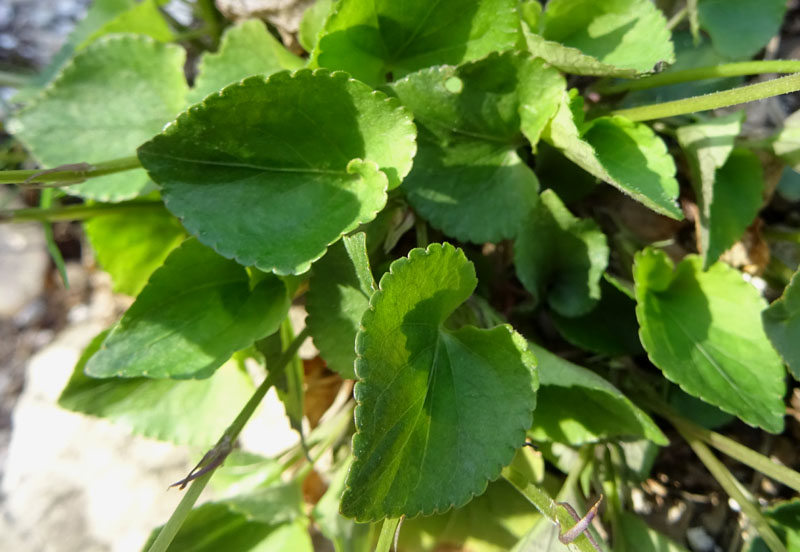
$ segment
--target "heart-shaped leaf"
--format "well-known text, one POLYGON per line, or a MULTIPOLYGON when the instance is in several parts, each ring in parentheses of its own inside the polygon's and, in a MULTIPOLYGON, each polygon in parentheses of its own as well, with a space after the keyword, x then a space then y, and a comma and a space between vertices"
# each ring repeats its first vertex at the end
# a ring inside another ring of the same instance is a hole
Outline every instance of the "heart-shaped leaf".
POLYGON ((760 315, 766 304, 756 289, 743 280, 739 272, 723 263, 715 263, 706 272, 702 272, 702 260, 697 256, 687 256, 675 269, 666 254, 657 250, 648 249, 636 254, 634 266, 635 291, 641 341, 652 362, 661 369, 665 376, 679 385, 684 391, 737 416, 745 422, 772 432, 782 432, 784 414, 785 372, 783 364, 764 333, 760 315))
POLYGON ((173 378, 206 377, 230 358, 232 353, 275 331, 288 311, 289 301, 285 285, 275 275, 268 275, 251 288, 250 279, 244 267, 221 257, 195 240, 190 238, 172 252, 161 267, 154 272, 148 283, 119 322, 111 331, 99 350, 86 364, 86 373, 93 377, 130 377, 173 378))
MULTIPOLYGON (((82 161, 90 163, 128 156, 140 145, 155 134, 183 108, 188 88, 183 73, 185 51, 178 46, 158 43, 146 36, 119 35, 97 40, 81 51, 46 90, 18 114, 10 126, 43 166, 50 167, 82 161)), ((104 176, 65 188, 68 193, 103 201, 119 201, 137 196, 149 185, 145 171, 135 170, 104 176)))
POLYGON ((395 79, 421 68, 444 64, 455 64, 483 57, 491 52, 514 48, 518 37, 517 0, 409 0, 402 2, 391 0, 338 0, 324 25, 310 62, 318 66, 347 71, 356 78, 374 86, 384 83, 388 76, 395 79))
POLYGON ((452 237, 477 243, 496 242, 513 237, 535 201, 538 185, 536 176, 516 152, 527 140, 535 145, 542 131, 558 108, 565 86, 563 76, 542 61, 518 52, 505 52, 459 66, 438 66, 413 73, 391 86, 405 106, 409 107, 421 129, 418 152, 413 168, 403 184, 410 204, 433 225, 452 237))
POLYGON ((535 405, 537 381, 533 369, 535 362, 523 338, 506 325, 483 331, 470 325, 454 331, 444 327, 447 319, 471 294, 477 283, 473 266, 460 251, 449 244, 432 244, 425 250, 413 249, 407 258, 396 260, 381 280, 380 289, 372 297, 357 337, 356 388, 356 434, 353 441, 354 460, 341 503, 342 514, 362 521, 447 511, 451 506, 461 506, 484 491, 489 480, 496 478, 522 443, 535 405))
POLYGON ((188 231, 226 257, 279 274, 298 274, 308 270, 312 262, 324 255, 327 246, 362 223, 372 220, 386 203, 386 189, 398 186, 410 169, 415 149, 415 129, 409 113, 396 102, 341 73, 301 70, 294 73, 278 73, 267 78, 255 76, 228 87, 185 112, 163 132, 139 148, 139 157, 153 179, 162 186, 166 206, 182 220, 188 231))

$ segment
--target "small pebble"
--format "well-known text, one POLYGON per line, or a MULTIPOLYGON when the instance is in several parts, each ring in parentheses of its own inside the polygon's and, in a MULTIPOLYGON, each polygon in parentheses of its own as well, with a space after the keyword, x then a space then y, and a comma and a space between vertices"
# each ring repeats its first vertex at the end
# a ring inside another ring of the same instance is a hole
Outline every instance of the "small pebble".
POLYGON ((686 537, 690 547, 695 552, 713 552, 716 547, 714 541, 703 527, 692 527, 687 530, 686 537))

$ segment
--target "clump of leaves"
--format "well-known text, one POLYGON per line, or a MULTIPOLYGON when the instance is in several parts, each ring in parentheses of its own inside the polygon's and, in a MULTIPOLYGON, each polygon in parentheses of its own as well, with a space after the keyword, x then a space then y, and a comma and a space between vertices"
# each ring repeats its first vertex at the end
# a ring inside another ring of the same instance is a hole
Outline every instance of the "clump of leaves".
POLYGON ((370 550, 389 550, 398 531, 403 550, 450 546, 484 550, 629 550, 684 550, 632 513, 628 491, 647 476, 659 449, 670 443, 652 415, 673 426, 741 508, 757 535, 749 549, 788 550, 798 530, 794 502, 763 507, 746 494, 708 445, 800 492, 800 474, 698 424, 670 405, 702 405, 771 434, 784 432, 788 371, 797 379, 799 318, 797 260, 750 265, 749 280, 765 283, 772 305, 744 277, 729 251, 750 239, 797 242, 797 228, 765 229, 760 216, 774 187, 761 164, 769 156, 797 169, 796 115, 770 140, 743 137, 744 110, 714 117, 705 112, 800 89, 800 75, 699 96, 732 83, 712 78, 800 70, 798 61, 748 62, 778 31, 786 9, 782 0, 672 2, 664 12, 648 0, 462 0, 383 2, 317 0, 299 28, 305 55, 291 54, 260 20, 227 27, 215 51, 202 52, 191 87, 184 77, 185 53, 156 1, 98 0, 56 61, 17 96, 22 105, 7 126, 47 170, 0 172, 0 182, 51 187, 86 204, 1 212, 0 221, 83 219, 89 241, 119 291, 136 297, 128 312, 87 348, 59 401, 65 408, 111 419, 149 436, 211 448, 180 486, 192 483, 177 511, 146 545, 149 550, 311 550, 310 522, 340 550, 370 550), (244 425, 270 387, 276 386, 302 443, 278 459, 252 458, 231 450, 244 425), (328 369, 355 383, 352 399, 335 406, 308 435, 301 418, 312 388, 295 353, 310 335, 328 369), (238 495, 192 509, 199 492, 223 463, 236 466, 238 495), (307 514, 300 489, 318 458, 334 451, 327 491, 307 514), (291 302, 306 300, 307 327, 295 335, 287 316, 291 302), (256 388, 243 368, 246 358, 264 364, 267 378, 256 388), (670 229, 660 240, 640 233, 646 227, 670 229))

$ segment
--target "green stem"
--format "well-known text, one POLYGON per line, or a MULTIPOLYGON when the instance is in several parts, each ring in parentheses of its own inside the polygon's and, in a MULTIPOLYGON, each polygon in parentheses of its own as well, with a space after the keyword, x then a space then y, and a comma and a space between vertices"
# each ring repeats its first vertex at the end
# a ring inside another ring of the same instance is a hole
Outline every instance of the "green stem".
POLYGON ((595 86, 594 90, 602 94, 614 94, 623 92, 646 89, 708 79, 778 73, 788 74, 800 71, 800 60, 769 60, 765 61, 753 61, 737 62, 712 66, 688 69, 679 71, 661 73, 639 79, 613 84, 595 86))
MULTIPOLYGON (((523 474, 512 467, 508 466, 502 470, 502 476, 510 483, 538 509, 547 519, 563 528, 569 528, 575 525, 575 521, 566 509, 559 507, 545 491, 527 480, 523 474)), ((597 552, 592 544, 584 534, 566 545, 580 552, 597 552)))
POLYGON ((415 228, 417 247, 423 248, 427 247, 429 243, 428 239, 428 233, 427 222, 419 217, 419 215, 414 215, 416 216, 415 223, 415 228))
POLYGON ((613 114, 625 117, 632 121, 643 121, 670 117, 731 106, 788 93, 800 90, 800 72, 789 76, 719 92, 673 101, 613 111, 613 114))
POLYGON ((222 31, 218 12, 214 3, 214 0, 198 0, 197 5, 200 17, 203 19, 206 25, 206 30, 212 41, 212 49, 216 49, 219 43, 221 32, 222 31))
POLYGON ((659 399, 651 397, 648 399, 650 408, 665 418, 679 431, 711 446, 730 457, 750 467, 764 475, 800 493, 800 473, 773 461, 769 458, 725 436, 702 427, 679 415, 659 399))
POLYGON ((99 216, 135 212, 163 210, 163 201, 131 201, 114 204, 84 204, 63 206, 47 208, 33 208, 0 210, 0 223, 29 222, 33 221, 46 222, 82 220, 99 216))
MULTIPOLYGON (((231 424, 225 431, 215 447, 226 446, 230 443, 234 443, 244 427, 268 391, 283 374, 288 363, 293 359, 300 347, 309 335, 308 327, 303 329, 295 338, 273 367, 268 367, 268 375, 259 386, 231 424)), ((150 548, 148 552, 165 552, 182 525, 216 468, 213 468, 194 480, 181 501, 150 548)))
POLYGON ((376 546, 375 552, 389 552, 392 548, 396 532, 398 528, 401 518, 386 518, 383 523, 377 545, 376 546))
POLYGON ((56 170, 60 167, 44 170, 22 170, 0 171, 0 184, 40 185, 51 183, 68 183, 60 185, 73 185, 87 179, 124 171, 140 168, 141 164, 137 156, 132 156, 94 164, 79 164, 63 165, 64 170, 56 170))
POLYGON ((705 444, 691 434, 682 432, 680 428, 677 428, 679 432, 688 443, 701 461, 730 497, 734 499, 751 521, 771 552, 787 552, 785 547, 770 526, 757 505, 752 502, 745 494, 739 483, 725 466, 719 461, 705 444))
POLYGON ((667 28, 671 31, 684 20, 688 13, 687 7, 683 7, 674 14, 667 23, 667 28))

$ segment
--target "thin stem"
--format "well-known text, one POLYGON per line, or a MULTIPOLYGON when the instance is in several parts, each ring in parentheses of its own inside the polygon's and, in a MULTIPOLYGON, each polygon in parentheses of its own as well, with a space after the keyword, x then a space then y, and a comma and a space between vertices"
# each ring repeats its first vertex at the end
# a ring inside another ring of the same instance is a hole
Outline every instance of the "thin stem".
POLYGON ((415 222, 415 228, 417 247, 423 248, 427 247, 429 243, 428 238, 428 233, 427 222, 419 217, 419 215, 416 215, 415 222))
POLYGON ((615 94, 621 92, 648 89, 663 86, 708 79, 755 75, 777 73, 789 74, 800 71, 800 60, 769 60, 765 61, 753 61, 737 62, 712 66, 688 69, 679 71, 661 73, 639 79, 613 84, 595 86, 594 90, 602 94, 615 94))
MULTIPOLYGON (((295 338, 273 367, 268 367, 268 376, 259 386, 231 424, 225 431, 215 447, 229 448, 230 444, 235 442, 244 427, 268 391, 283 374, 286 367, 309 335, 308 327, 303 329, 295 338)), ((216 468, 223 462, 219 461, 212 468, 193 480, 188 490, 176 509, 150 548, 148 552, 165 552, 182 525, 216 468)))
MULTIPOLYGON (((567 528, 572 527, 575 523, 574 519, 566 509, 561 507, 544 491, 539 487, 529 482, 523 474, 512 467, 508 466, 502 470, 502 476, 510 483, 524 496, 549 520, 560 527, 567 528)), ((567 545, 573 549, 582 552, 596 552, 596 549, 585 535, 581 535, 567 545)))
POLYGON ((22 170, 0 171, 0 184, 34 185, 38 186, 49 183, 62 183, 62 185, 73 185, 88 179, 124 171, 140 168, 141 164, 137 156, 132 156, 94 164, 82 163, 71 164, 44 170, 22 170))
POLYGON ((787 552, 785 547, 770 526, 757 505, 752 502, 745 494, 739 483, 725 466, 718 460, 707 446, 697 438, 688 433, 683 433, 679 427, 677 429, 712 475, 720 484, 728 495, 738 503, 743 511, 750 519, 771 552, 787 552))
POLYGON ((131 201, 113 204, 84 204, 63 206, 47 208, 32 208, 0 210, 0 223, 11 223, 37 221, 44 222, 66 221, 83 220, 99 216, 135 212, 163 210, 163 201, 131 201))
POLYGON ((667 28, 671 31, 684 20, 688 13, 688 10, 686 6, 684 6, 673 15, 667 23, 667 28))
POLYGON ((382 526, 375 552, 391 552, 395 539, 395 535, 398 529, 401 519, 402 518, 386 518, 383 523, 382 526))
POLYGON ((800 90, 800 72, 789 76, 719 92, 673 101, 613 111, 613 114, 625 117, 632 121, 643 121, 687 114, 736 105, 792 92, 800 90))

